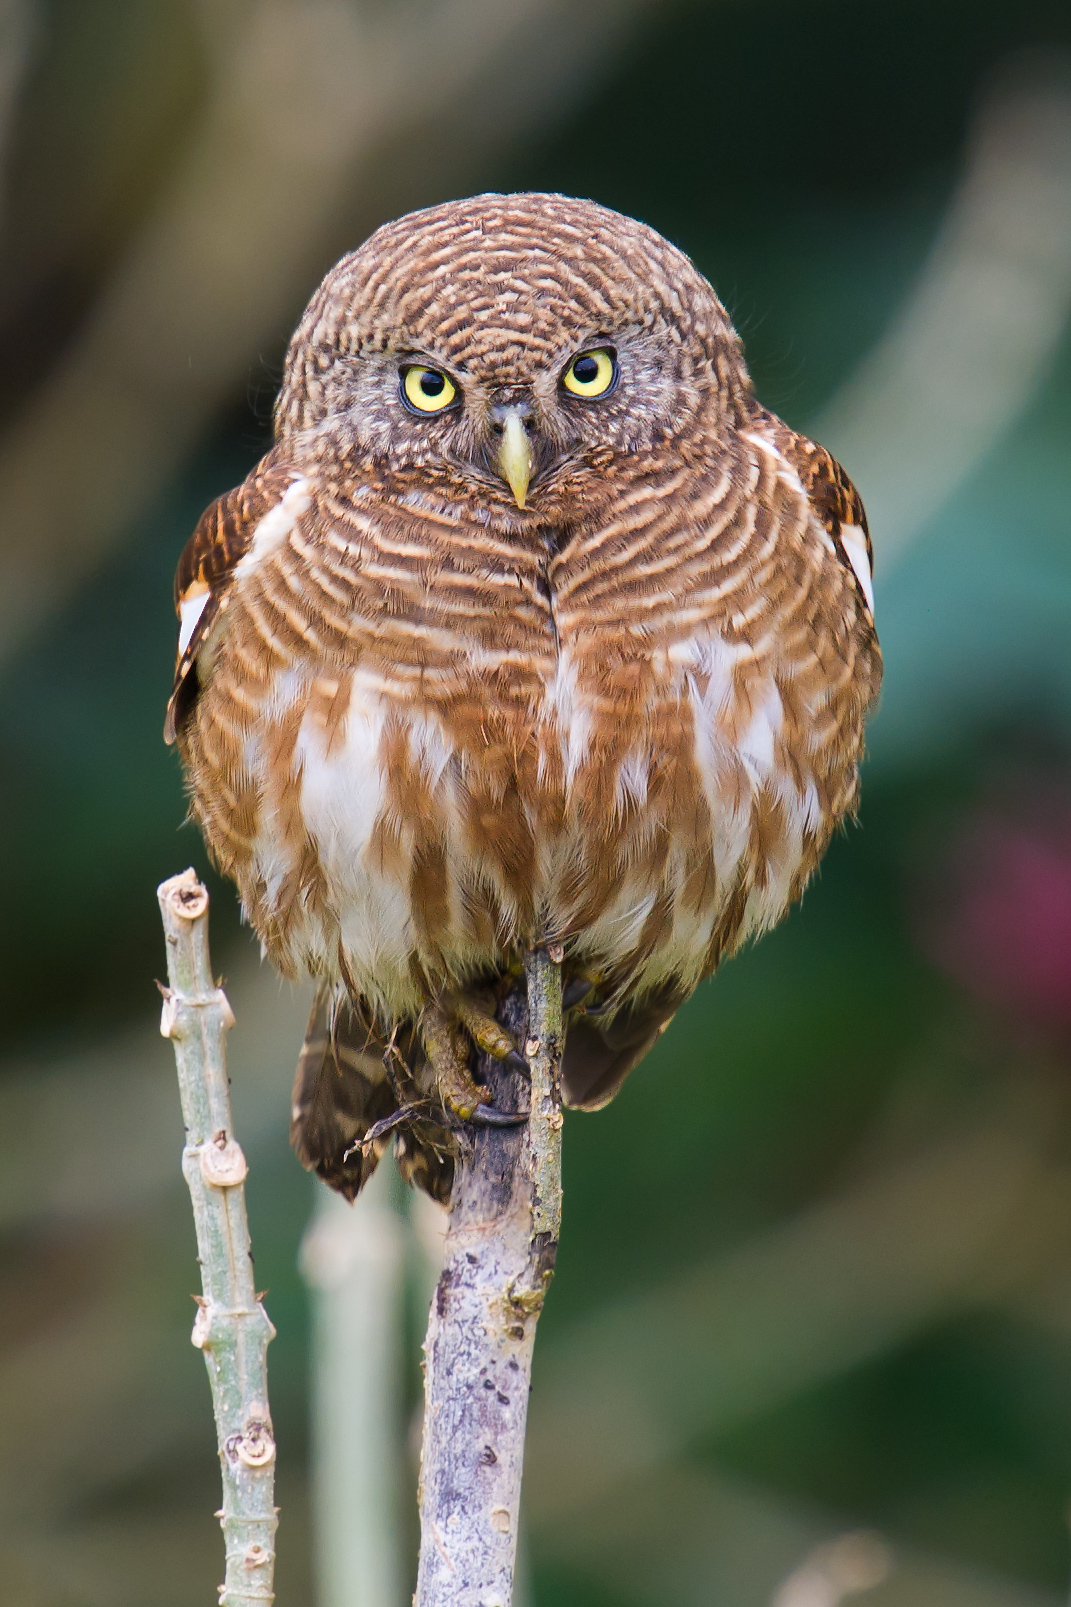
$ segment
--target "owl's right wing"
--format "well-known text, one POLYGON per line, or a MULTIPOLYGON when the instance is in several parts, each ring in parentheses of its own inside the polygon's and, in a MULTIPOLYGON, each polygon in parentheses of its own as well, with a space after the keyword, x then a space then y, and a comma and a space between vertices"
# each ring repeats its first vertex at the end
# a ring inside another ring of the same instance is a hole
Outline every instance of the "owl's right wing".
POLYGON ((174 583, 175 607, 179 622, 175 674, 165 720, 164 737, 169 746, 192 711, 198 693, 197 660, 226 609, 229 592, 242 561, 253 551, 255 542, 275 511, 300 495, 305 482, 293 469, 273 463, 270 456, 238 487, 220 496, 206 509, 179 560, 174 583))
POLYGON ((569 1108, 595 1112, 611 1102, 631 1070, 643 1060, 665 1030, 688 995, 688 991, 670 985, 638 1001, 631 1001, 604 1025, 596 1017, 580 1015, 569 1023, 563 1051, 561 1072, 564 1104, 569 1108))

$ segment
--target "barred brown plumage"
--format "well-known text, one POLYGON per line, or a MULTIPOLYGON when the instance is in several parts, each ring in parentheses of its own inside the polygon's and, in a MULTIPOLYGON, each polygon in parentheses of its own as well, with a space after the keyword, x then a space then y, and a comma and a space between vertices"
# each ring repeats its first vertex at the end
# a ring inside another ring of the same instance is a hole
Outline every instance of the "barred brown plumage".
POLYGON ((592 1109, 607 1101, 693 988, 745 940, 774 924, 800 894, 836 828, 855 807, 865 718, 881 684, 865 516, 857 493, 834 459, 757 405, 730 318, 692 262, 649 228, 588 202, 547 195, 481 196, 389 223, 327 275, 290 344, 273 449, 244 484, 207 511, 180 563, 175 589, 183 628, 167 733, 178 737, 196 818, 275 964, 322 979, 295 1095, 295 1142, 304 1159, 345 1192, 356 1193, 390 1127, 361 1151, 361 1136, 397 1108, 404 1165, 440 1198, 450 1191, 450 1127, 479 1097, 466 1070, 470 1034, 491 1031, 496 989, 533 940, 559 940, 590 994, 569 1020, 564 1073, 567 1102, 592 1109), (582 371, 606 390, 589 398, 563 386, 568 365, 585 350, 608 354, 582 371), (403 381, 414 363, 443 373, 424 393, 403 381))

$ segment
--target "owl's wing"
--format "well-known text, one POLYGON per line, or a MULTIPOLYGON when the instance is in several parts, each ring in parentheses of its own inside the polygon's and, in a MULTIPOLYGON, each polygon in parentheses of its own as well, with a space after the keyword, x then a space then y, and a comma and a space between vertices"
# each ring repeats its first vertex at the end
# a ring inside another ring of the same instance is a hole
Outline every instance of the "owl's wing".
POLYGON ((827 450, 812 440, 796 433, 775 416, 763 409, 758 409, 754 427, 761 430, 796 471, 813 511, 832 539, 839 559, 853 576, 871 624, 874 618, 873 549, 864 506, 858 491, 841 465, 827 450))
POLYGON ((302 1165, 352 1202, 368 1180, 385 1150, 394 1140, 399 1168, 404 1181, 419 1187, 443 1205, 449 1201, 454 1175, 454 1154, 448 1140, 428 1123, 417 1120, 391 1127, 363 1147, 360 1142, 377 1122, 384 1122, 398 1111, 398 1098, 386 1071, 385 1054, 393 1051, 403 1079, 409 1080, 404 1050, 412 1056, 414 1045, 412 1032, 394 1033, 391 1045, 344 992, 326 981, 317 989, 292 1087, 290 1143, 302 1165))
POLYGON ((227 595, 240 562, 251 549, 262 520, 280 503, 298 477, 292 469, 273 464, 270 457, 240 486, 222 495, 206 509, 180 558, 174 582, 175 606, 179 621, 176 669, 165 721, 164 738, 171 745, 198 697, 196 661, 227 603, 227 595))
POLYGON ((595 1111, 607 1105, 616 1095, 630 1071, 644 1058, 667 1027, 686 996, 675 988, 667 988, 625 1007, 604 1026, 598 1024, 597 1018, 581 1016, 569 1024, 562 1059, 562 1085, 564 1102, 568 1108, 595 1111))
POLYGON ((291 1109, 290 1143, 302 1164, 352 1201, 373 1171, 388 1140, 365 1152, 361 1148, 349 1149, 377 1120, 390 1114, 397 1106, 379 1053, 371 1052, 348 1001, 336 999, 336 989, 322 982, 313 1005, 295 1075, 291 1109))
MULTIPOLYGON (((880 682, 880 665, 874 637, 873 553, 863 502, 847 474, 831 454, 811 439, 797 434, 773 414, 756 407, 743 435, 776 456, 784 466, 782 516, 792 528, 813 517, 824 529, 834 554, 860 601, 863 633, 871 637, 868 702, 873 700, 880 682)), ((594 1111, 610 1102, 631 1070, 647 1055, 691 990, 672 986, 632 1001, 603 1024, 597 1015, 582 1017, 570 1024, 564 1050, 562 1074, 565 1103, 571 1107, 594 1111)), ((714 969, 725 945, 713 945, 705 975, 714 969)), ((694 488, 698 495, 705 489, 698 479, 694 488)))

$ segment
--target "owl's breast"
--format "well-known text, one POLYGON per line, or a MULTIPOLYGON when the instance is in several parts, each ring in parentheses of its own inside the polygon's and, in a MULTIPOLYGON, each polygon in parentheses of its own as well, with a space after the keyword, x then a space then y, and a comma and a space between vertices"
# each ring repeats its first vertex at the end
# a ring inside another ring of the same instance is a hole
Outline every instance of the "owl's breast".
POLYGON ((281 672, 242 744, 243 789, 250 799, 248 846, 232 862, 249 914, 280 965, 343 976, 388 1013, 417 1009, 425 991, 483 972, 537 934, 562 938, 581 961, 626 986, 652 988, 672 979, 689 988, 744 936, 780 918, 850 798, 835 799, 813 765, 789 751, 784 704, 768 668, 745 674, 738 655, 710 634, 640 663, 594 664, 566 647, 540 671, 499 663, 429 686, 371 667, 281 672))
POLYGON ((238 883, 248 915, 281 968, 339 976, 389 1014, 414 1011, 429 991, 495 967, 535 936, 558 937, 587 965, 624 989, 689 988, 746 937, 779 919, 816 864, 834 827, 853 806, 868 689, 851 608, 814 585, 816 561, 826 565, 831 586, 847 585, 813 545, 799 565, 750 555, 746 588, 708 557, 710 543, 664 513, 646 528, 633 509, 619 531, 607 526, 596 549, 576 542, 549 567, 490 538, 444 564, 431 542, 415 559, 411 543, 354 554, 355 542, 301 546, 300 530, 272 566, 241 581, 184 745, 197 811, 219 861, 238 883))

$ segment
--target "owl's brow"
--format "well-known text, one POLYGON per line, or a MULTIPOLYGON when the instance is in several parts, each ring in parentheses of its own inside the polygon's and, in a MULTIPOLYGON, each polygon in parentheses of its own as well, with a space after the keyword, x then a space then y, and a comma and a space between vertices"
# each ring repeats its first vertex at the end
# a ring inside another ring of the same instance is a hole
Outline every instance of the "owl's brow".
POLYGON ((428 349, 417 345, 393 345, 386 354, 393 360, 410 364, 414 363, 436 368, 447 374, 452 378, 459 376, 470 378, 463 366, 454 364, 428 349))

